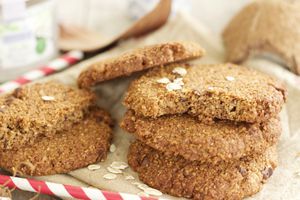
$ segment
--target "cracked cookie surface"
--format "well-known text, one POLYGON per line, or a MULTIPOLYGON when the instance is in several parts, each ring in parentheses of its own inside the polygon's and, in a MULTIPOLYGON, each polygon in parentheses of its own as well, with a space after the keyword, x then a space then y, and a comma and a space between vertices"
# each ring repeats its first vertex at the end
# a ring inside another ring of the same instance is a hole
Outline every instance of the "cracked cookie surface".
POLYGON ((177 63, 167 66, 154 68, 150 70, 145 74, 131 83, 124 99, 124 105, 129 109, 134 110, 137 115, 148 117, 156 118, 163 115, 172 114, 180 114, 187 113, 193 116, 197 116, 201 120, 206 121, 210 121, 214 119, 222 119, 226 120, 248 122, 252 123, 265 121, 273 117, 277 116, 286 100, 286 91, 282 84, 268 76, 252 69, 232 64, 190 65, 181 63, 177 63), (187 72, 183 74, 177 74, 176 68, 184 69, 187 72))
POLYGON ((16 172, 17 174, 35 176, 65 173, 83 167, 101 160, 105 159, 109 148, 112 136, 112 121, 108 113, 99 108, 93 108, 87 116, 80 122, 73 124, 72 128, 58 133, 50 139, 46 137, 39 138, 32 146, 26 146, 17 150, 6 150, 0 152, 0 166, 5 169, 13 173, 16 172))
POLYGON ((97 84, 97 83, 112 79, 123 76, 129 76, 130 74, 150 68, 175 62, 197 58, 202 56, 206 53, 197 43, 191 42, 181 42, 169 42, 160 44, 156 44, 147 46, 130 51, 113 58, 107 59, 93 64, 82 71, 78 78, 78 83, 79 87, 84 88, 91 87, 97 84))
POLYGON ((52 81, 53 82, 37 83, 24 86, 15 90, 11 94, 6 94, 0 97, 0 149, 4 150, 20 148, 25 145, 29 145, 33 144, 37 138, 42 136, 51 137, 56 134, 56 132, 70 128, 73 124, 82 120, 89 107, 94 104, 95 99, 95 95, 91 92, 85 90, 81 90, 59 83, 52 81))

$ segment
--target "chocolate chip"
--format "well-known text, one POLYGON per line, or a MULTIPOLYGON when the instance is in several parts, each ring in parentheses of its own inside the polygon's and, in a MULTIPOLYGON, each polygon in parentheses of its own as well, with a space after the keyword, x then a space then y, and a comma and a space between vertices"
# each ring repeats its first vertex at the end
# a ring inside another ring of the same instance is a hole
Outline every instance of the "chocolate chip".
POLYGON ((273 169, 271 167, 267 167, 269 168, 265 168, 262 172, 263 176, 263 179, 268 179, 273 173, 273 169))

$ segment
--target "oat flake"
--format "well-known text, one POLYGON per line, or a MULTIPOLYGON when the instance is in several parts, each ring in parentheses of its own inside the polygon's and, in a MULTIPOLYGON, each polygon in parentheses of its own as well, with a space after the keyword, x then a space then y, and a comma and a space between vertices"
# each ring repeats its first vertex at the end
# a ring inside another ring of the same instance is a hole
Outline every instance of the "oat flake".
POLYGON ((122 169, 122 170, 127 168, 128 166, 128 164, 124 162, 121 162, 116 161, 112 162, 113 163, 109 166, 112 168, 117 169, 122 169))
POLYGON ((166 89, 169 91, 178 90, 182 89, 182 86, 180 84, 172 82, 173 83, 169 83, 166 85, 166 89))
POLYGON ((185 68, 179 67, 177 67, 173 69, 172 72, 178 74, 182 76, 185 76, 187 74, 187 70, 185 68))
POLYGON ((184 85, 183 78, 176 78, 173 82, 182 86, 184 85))
POLYGON ((106 174, 102 177, 109 180, 112 180, 116 178, 118 176, 115 174, 109 173, 107 174, 106 174))
POLYGON ((149 186, 145 184, 140 183, 136 185, 138 186, 137 187, 140 189, 145 191, 145 190, 149 188, 149 186))
POLYGON ((45 101, 52 101, 56 99, 52 96, 42 96, 41 98, 45 101))
POLYGON ((143 191, 146 193, 150 195, 157 196, 161 196, 162 195, 162 191, 161 193, 160 191, 153 188, 149 188, 151 187, 147 188, 143 191))
POLYGON ((109 149, 111 153, 114 153, 116 150, 116 146, 113 144, 111 144, 110 149, 109 149))
POLYGON ((119 169, 116 169, 111 167, 107 167, 107 170, 111 173, 116 174, 120 174, 123 172, 119 169))
POLYGON ((92 171, 97 170, 101 168, 101 166, 96 164, 91 164, 93 165, 89 165, 88 168, 87 166, 88 170, 92 171))
POLYGON ((136 182, 132 182, 133 185, 140 185, 142 183, 136 182))
POLYGON ((137 195, 142 196, 149 197, 150 195, 144 192, 138 192, 137 195))
POLYGON ((234 77, 230 76, 226 76, 226 80, 230 81, 234 81, 236 79, 234 77))
POLYGON ((135 178, 133 176, 129 175, 125 177, 125 180, 134 180, 135 178))
POLYGON ((170 80, 168 78, 164 77, 165 78, 158 79, 157 82, 159 83, 166 84, 170 83, 170 80))

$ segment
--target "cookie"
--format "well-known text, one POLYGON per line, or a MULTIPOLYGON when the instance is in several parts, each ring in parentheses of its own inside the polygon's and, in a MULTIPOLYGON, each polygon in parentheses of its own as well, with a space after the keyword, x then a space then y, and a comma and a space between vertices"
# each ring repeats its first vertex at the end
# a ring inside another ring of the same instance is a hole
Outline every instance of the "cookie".
POLYGON ((217 164, 222 161, 227 162, 235 162, 241 158, 247 156, 262 154, 268 148, 277 143, 281 132, 281 128, 279 119, 273 118, 266 122, 249 124, 250 123, 236 123, 225 121, 217 121, 210 124, 206 124, 186 114, 181 115, 163 116, 156 119, 135 116, 133 111, 127 111, 121 123, 121 127, 125 130, 131 133, 139 140, 151 147, 170 155, 180 155, 186 159, 191 161, 196 160, 203 163, 204 162, 213 164, 217 164))
POLYGON ((263 184, 272 174, 277 164, 277 156, 276 149, 273 147, 267 150, 266 153, 260 156, 246 159, 247 158, 242 159, 238 162, 229 164, 227 163, 222 163, 213 167, 209 164, 201 164, 195 161, 188 161, 179 156, 176 157, 168 156, 140 142, 135 142, 130 146, 128 157, 128 162, 132 169, 138 173, 139 179, 151 187, 158 189, 173 196, 205 200, 220 199, 240 199, 254 194, 261 190, 263 184))
POLYGON ((205 52, 197 43, 191 42, 166 42, 168 43, 158 44, 152 45, 141 48, 136 49, 125 53, 117 57, 98 62, 90 66, 79 75, 78 82, 79 87, 84 88, 90 87, 96 85, 97 83, 112 79, 123 76, 128 76, 133 73, 157 66, 180 61, 185 60, 197 58, 203 56, 205 52))
POLYGON ((230 62, 240 63, 253 55, 258 55, 264 52, 272 53, 280 57, 286 63, 290 70, 299 75, 300 73, 300 46, 295 44, 300 44, 300 5, 299 1, 254 1, 244 8, 235 16, 233 18, 224 30, 223 35, 224 44, 226 48, 226 60, 230 62))
POLYGON ((129 109, 134 110, 137 115, 142 116, 156 118, 163 115, 188 113, 193 116, 197 116, 201 120, 206 121, 210 121, 214 119, 220 119, 253 123, 265 121, 278 115, 286 98, 286 90, 280 83, 270 77, 259 72, 248 68, 231 64, 193 65, 182 64, 177 63, 169 66, 154 68, 142 76, 131 83, 124 99, 124 105, 129 109))
POLYGON ((112 134, 111 126, 112 122, 108 114, 102 110, 98 109, 94 109, 86 118, 74 125, 68 130, 58 133, 50 139, 46 137, 41 137, 36 143, 31 146, 26 146, 17 150, 8 150, 0 152, 0 166, 12 173, 35 176, 65 173, 80 168, 84 167, 92 163, 105 159, 109 148, 112 134))
POLYGON ((75 123, 80 121, 84 116, 84 114, 93 103, 95 99, 95 95, 88 91, 80 90, 55 82, 48 82, 44 83, 38 83, 22 87, 9 94, 0 97, 0 149, 9 149, 20 148, 25 145, 32 145, 38 137, 43 136, 51 137, 57 132, 64 129, 69 129, 75 123))

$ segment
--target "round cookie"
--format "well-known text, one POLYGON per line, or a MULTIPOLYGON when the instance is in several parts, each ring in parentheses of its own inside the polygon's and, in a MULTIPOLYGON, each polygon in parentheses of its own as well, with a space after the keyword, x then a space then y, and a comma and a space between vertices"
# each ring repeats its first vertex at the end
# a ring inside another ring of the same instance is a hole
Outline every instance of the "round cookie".
POLYGON ((300 73, 300 45, 294 45, 300 43, 300 1, 252 1, 249 5, 245 6, 229 23, 226 27, 223 33, 224 46, 226 47, 226 60, 230 62, 241 63, 253 55, 261 54, 265 52, 272 53, 280 57, 284 61, 291 71, 299 75, 300 73))
POLYGON ((265 154, 255 157, 250 160, 243 159, 239 162, 228 164, 229 163, 224 163, 214 166, 207 164, 199 164, 199 162, 188 161, 179 156, 175 157, 165 155, 142 143, 137 141, 131 145, 128 156, 128 162, 132 169, 139 174, 139 179, 148 185, 152 187, 174 196, 181 197, 205 200, 220 199, 240 199, 257 193, 261 188, 263 184, 272 174, 277 164, 277 156, 276 149, 273 147, 267 150, 265 154))
POLYGON ((125 130, 133 134, 139 140, 155 149, 170 155, 178 155, 182 156, 186 159, 191 161, 196 160, 202 163, 207 163, 216 164, 223 161, 228 162, 234 162, 243 157, 261 154, 268 148, 277 143, 281 134, 281 126, 279 118, 273 118, 265 122, 249 124, 247 123, 237 123, 226 121, 217 121, 210 124, 206 124, 186 114, 181 115, 163 116, 156 119, 135 116, 133 110, 128 110, 121 123, 121 127, 125 130))
POLYGON ((0 154, 0 166, 5 169, 13 173, 35 176, 56 174, 69 172, 69 171, 84 167, 99 160, 105 159, 108 151, 112 135, 112 131, 111 127, 112 123, 110 116, 104 111, 95 107, 94 110, 89 113, 87 117, 80 122, 74 125, 70 130, 58 133, 54 136, 50 138, 46 137, 41 137, 40 140, 33 145, 24 147, 17 150, 12 150, 2 151, 0 154))
POLYGON ((125 53, 117 57, 98 62, 89 66, 83 71, 81 73, 78 78, 78 83, 79 87, 84 88, 90 87, 95 85, 100 82, 113 79, 122 76, 128 76, 133 73, 157 66, 185 60, 197 58, 203 56, 205 52, 197 43, 191 42, 168 42, 166 43, 151 45, 136 49, 125 53))
POLYGON ((59 131, 67 130, 72 127, 74 123, 80 122, 83 118, 89 107, 95 103, 95 94, 86 90, 81 90, 53 81, 48 82, 29 84, 16 89, 11 93, 0 96, 0 151, 10 149, 15 149, 34 144, 39 137, 45 136, 50 137, 54 135, 59 131))
POLYGON ((127 108, 134 110, 137 115, 148 117, 156 118, 163 115, 188 113, 193 116, 198 116, 200 120, 210 121, 214 119, 222 119, 236 121, 241 121, 253 123, 265 121, 278 115, 286 98, 286 90, 280 83, 268 76, 257 71, 248 68, 228 63, 226 64, 196 65, 190 66, 186 64, 175 64, 163 67, 159 67, 151 69, 144 75, 132 82, 125 96, 124 103, 127 108))

